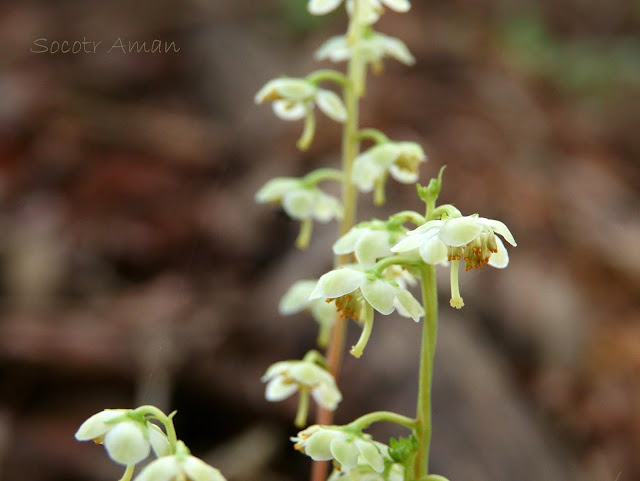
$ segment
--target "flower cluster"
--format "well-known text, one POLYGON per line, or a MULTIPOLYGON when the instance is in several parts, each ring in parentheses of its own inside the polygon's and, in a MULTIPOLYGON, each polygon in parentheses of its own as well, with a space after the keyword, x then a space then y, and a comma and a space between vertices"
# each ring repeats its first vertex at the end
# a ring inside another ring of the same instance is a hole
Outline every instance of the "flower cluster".
POLYGON ((175 481, 179 480, 190 481, 226 481, 225 477, 219 471, 198 458, 190 454, 184 443, 178 441, 177 445, 176 454, 159 458, 147 465, 133 481, 175 481))
POLYGON ((385 462, 391 462, 387 446, 381 443, 372 440, 370 435, 359 432, 352 432, 337 426, 329 426, 313 425, 298 433, 297 437, 291 438, 295 443, 294 448, 316 461, 324 461, 335 459, 341 466, 343 470, 348 471, 359 465, 367 465, 377 473, 382 473, 385 468, 385 462))

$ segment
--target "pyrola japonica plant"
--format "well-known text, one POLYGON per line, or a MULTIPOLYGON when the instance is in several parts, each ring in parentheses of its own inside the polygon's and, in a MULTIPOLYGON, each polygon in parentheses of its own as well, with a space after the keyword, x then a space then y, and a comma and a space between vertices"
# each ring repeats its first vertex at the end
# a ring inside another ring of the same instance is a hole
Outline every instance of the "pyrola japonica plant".
MULTIPOLYGON (((278 307, 283 316, 307 310, 319 325, 317 349, 312 349, 300 360, 275 361, 264 373, 267 401, 281 401, 298 393, 298 407, 294 425, 302 430, 292 439, 294 448, 314 460, 311 481, 323 481, 328 477, 333 481, 448 481, 443 476, 429 473, 429 455, 431 439, 431 390, 438 321, 436 265, 450 268, 451 307, 459 309, 465 306, 458 287, 459 264, 463 261, 465 270, 508 266, 509 258, 503 240, 514 247, 516 243, 506 224, 474 214, 465 216, 451 204, 438 204, 444 168, 424 186, 417 184, 417 194, 425 205, 423 213, 407 210, 392 215, 386 220, 357 221, 357 193, 372 193, 376 205, 384 204, 387 179, 414 185, 426 156, 418 143, 391 139, 379 130, 359 126, 359 102, 365 93, 368 69, 379 72, 386 57, 411 66, 415 60, 403 41, 374 30, 375 24, 387 9, 406 14, 412 5, 407 0, 309 0, 308 9, 312 15, 325 15, 344 5, 349 19, 347 34, 330 38, 315 53, 316 59, 347 63, 346 73, 331 69, 317 70, 304 77, 281 77, 267 82, 254 96, 257 103, 271 102, 274 114, 285 121, 303 121, 302 133, 296 145, 304 152, 314 140, 317 110, 342 125, 342 169, 320 168, 299 178, 281 177, 268 181, 256 194, 256 202, 276 204, 301 225, 296 246, 303 250, 311 241, 314 222, 339 221, 339 235, 333 246, 334 269, 315 278, 298 281, 285 293, 278 307), (382 410, 366 414, 345 425, 332 425, 333 413, 343 399, 336 380, 345 350, 346 329, 351 318, 362 330, 358 341, 348 352, 360 359, 373 332, 374 317, 396 313, 414 321, 422 332, 416 410, 412 416, 382 410), (406 429, 407 436, 384 443, 372 439, 366 428, 377 422, 396 423, 406 429), (319 185, 325 182, 341 183, 341 199, 325 193, 319 185), (316 424, 307 424, 311 397, 319 408, 316 424), (408 289, 420 284, 421 302, 408 289), (331 460, 333 472, 327 472, 331 460)), ((153 453, 156 458, 141 470, 134 481, 224 481, 221 472, 191 455, 185 444, 177 438, 172 418, 153 406, 143 406, 136 409, 107 409, 92 416, 80 426, 75 438, 103 443, 111 460, 126 467, 120 481, 131 481, 136 465, 153 453)))

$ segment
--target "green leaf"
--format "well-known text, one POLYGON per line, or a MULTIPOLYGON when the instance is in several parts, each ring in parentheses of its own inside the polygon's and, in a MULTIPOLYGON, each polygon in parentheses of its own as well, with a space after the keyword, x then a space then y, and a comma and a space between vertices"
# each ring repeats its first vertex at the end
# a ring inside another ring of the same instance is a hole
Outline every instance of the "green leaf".
POLYGON ((390 457, 396 462, 403 463, 411 457, 418 449, 418 439, 413 435, 405 438, 397 438, 399 439, 390 438, 389 445, 390 446, 389 453, 390 457))

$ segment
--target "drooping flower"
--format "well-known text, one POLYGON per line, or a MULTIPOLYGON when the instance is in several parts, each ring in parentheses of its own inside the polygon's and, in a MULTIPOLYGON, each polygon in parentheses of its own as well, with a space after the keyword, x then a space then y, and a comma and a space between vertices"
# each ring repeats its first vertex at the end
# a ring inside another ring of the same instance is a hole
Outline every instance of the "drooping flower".
MULTIPOLYGON (((385 223, 378 221, 379 222, 365 223, 356 226, 351 229, 334 243, 332 248, 334 254, 339 255, 354 253, 357 261, 362 266, 369 267, 373 265, 378 258, 385 257, 393 254, 389 248, 393 245, 392 234, 386 227, 385 223)), ((397 232, 398 236, 402 232, 397 232)))
POLYGON ((355 467, 347 471, 335 469, 329 477, 327 481, 404 481, 405 477, 405 470, 404 466, 398 463, 393 463, 381 473, 376 472, 369 464, 359 464, 355 467))
POLYGON ((278 78, 270 81, 261 88, 255 96, 255 103, 273 102, 274 113, 283 120, 293 121, 301 119, 312 112, 315 105, 329 117, 338 122, 345 122, 347 115, 346 109, 342 100, 336 93, 330 90, 320 88, 305 79, 297 78, 278 78))
POLYGON ((397 38, 386 35, 376 32, 372 32, 362 37, 357 43, 350 43, 345 35, 330 37, 316 52, 314 57, 318 60, 323 60, 327 59, 335 62, 348 61, 353 55, 356 48, 359 56, 364 62, 373 64, 375 69, 380 70, 384 57, 390 57, 406 65, 410 66, 415 63, 415 59, 404 42, 397 38))
POLYGON ((159 427, 148 421, 144 421, 131 416, 131 410, 121 409, 107 409, 88 418, 80 427, 74 436, 80 441, 92 440, 98 444, 104 444, 106 450, 111 459, 118 463, 125 465, 135 465, 147 457, 152 447, 157 456, 163 456, 169 453, 169 443, 166 436, 159 427))
POLYGON ((498 268, 503 268, 507 266, 509 261, 508 253, 502 241, 496 234, 501 235, 512 247, 517 245, 511 233, 505 224, 499 221, 473 215, 439 220, 432 220, 409 232, 405 238, 390 249, 394 252, 405 252, 418 249, 423 260, 430 264, 437 264, 448 260, 451 261, 451 287, 452 291, 451 306, 458 308, 463 307, 464 303, 459 293, 458 280, 458 263, 463 258, 465 262, 465 270, 481 268, 486 264, 498 268))
POLYGON ((352 181, 361 192, 371 192, 378 181, 386 176, 387 172, 399 182, 409 184, 418 181, 418 169, 420 163, 426 161, 426 156, 421 146, 413 142, 384 142, 369 149, 356 157, 353 167, 352 181))
POLYGON ((278 177, 270 180, 256 193, 255 200, 259 203, 270 203, 282 206, 286 213, 292 218, 297 220, 314 219, 321 222, 327 222, 334 218, 341 218, 343 214, 343 207, 338 199, 325 193, 314 185, 308 185, 300 178, 278 177))
POLYGON ((316 321, 320 326, 320 331, 318 339, 318 344, 322 347, 326 347, 329 341, 332 326, 334 325, 337 312, 334 304, 326 302, 322 299, 309 300, 309 296, 313 291, 317 283, 317 279, 311 280, 302 280, 293 284, 282 298, 278 308, 281 315, 290 315, 295 314, 304 310, 308 310, 316 321))
POLYGON ((297 437, 291 438, 295 443, 294 448, 316 461, 324 461, 335 459, 341 466, 344 471, 350 470, 359 465, 367 465, 377 473, 383 472, 385 467, 385 461, 390 461, 387 446, 372 440, 369 434, 347 432, 336 426, 313 425, 298 433, 297 437))
POLYGON ((133 481, 226 481, 225 477, 219 471, 198 458, 191 455, 186 447, 180 440, 175 454, 158 458, 144 468, 133 481))
MULTIPOLYGON (((358 18, 361 23, 368 24, 375 23, 383 12, 383 5, 397 12, 407 12, 411 6, 409 0, 360 0, 358 18)), ((340 0, 310 0, 308 4, 308 9, 311 14, 316 15, 324 15, 329 13, 336 9, 344 1, 340 0)), ((353 0, 347 0, 347 8, 350 14, 353 15, 354 9, 354 4, 353 0)))
POLYGON ((345 266, 326 273, 320 278, 316 287, 312 293, 310 299, 320 298, 329 299, 336 299, 336 305, 341 314, 346 317, 350 317, 358 321, 367 321, 367 304, 382 314, 387 315, 394 312, 396 300, 417 323, 424 312, 421 305, 406 288, 400 286, 395 282, 376 275, 371 272, 366 272, 353 267, 345 266))
POLYGON ((319 405, 329 410, 335 410, 342 397, 336 385, 334 377, 327 371, 312 361, 284 361, 278 362, 269 367, 262 378, 262 382, 267 382, 265 398, 269 401, 275 402, 286 399, 301 389, 311 390, 311 395, 319 405))

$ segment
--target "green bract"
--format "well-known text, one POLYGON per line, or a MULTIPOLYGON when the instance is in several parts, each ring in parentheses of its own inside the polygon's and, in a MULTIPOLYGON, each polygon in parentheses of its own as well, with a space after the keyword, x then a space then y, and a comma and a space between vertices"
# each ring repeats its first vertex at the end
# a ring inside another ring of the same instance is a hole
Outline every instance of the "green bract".
POLYGON ((312 397, 320 405, 329 410, 335 410, 342 397, 331 374, 313 362, 304 361, 284 361, 278 362, 269 367, 262 378, 262 382, 267 382, 265 398, 269 401, 280 401, 289 397, 301 388, 310 389, 312 397))

